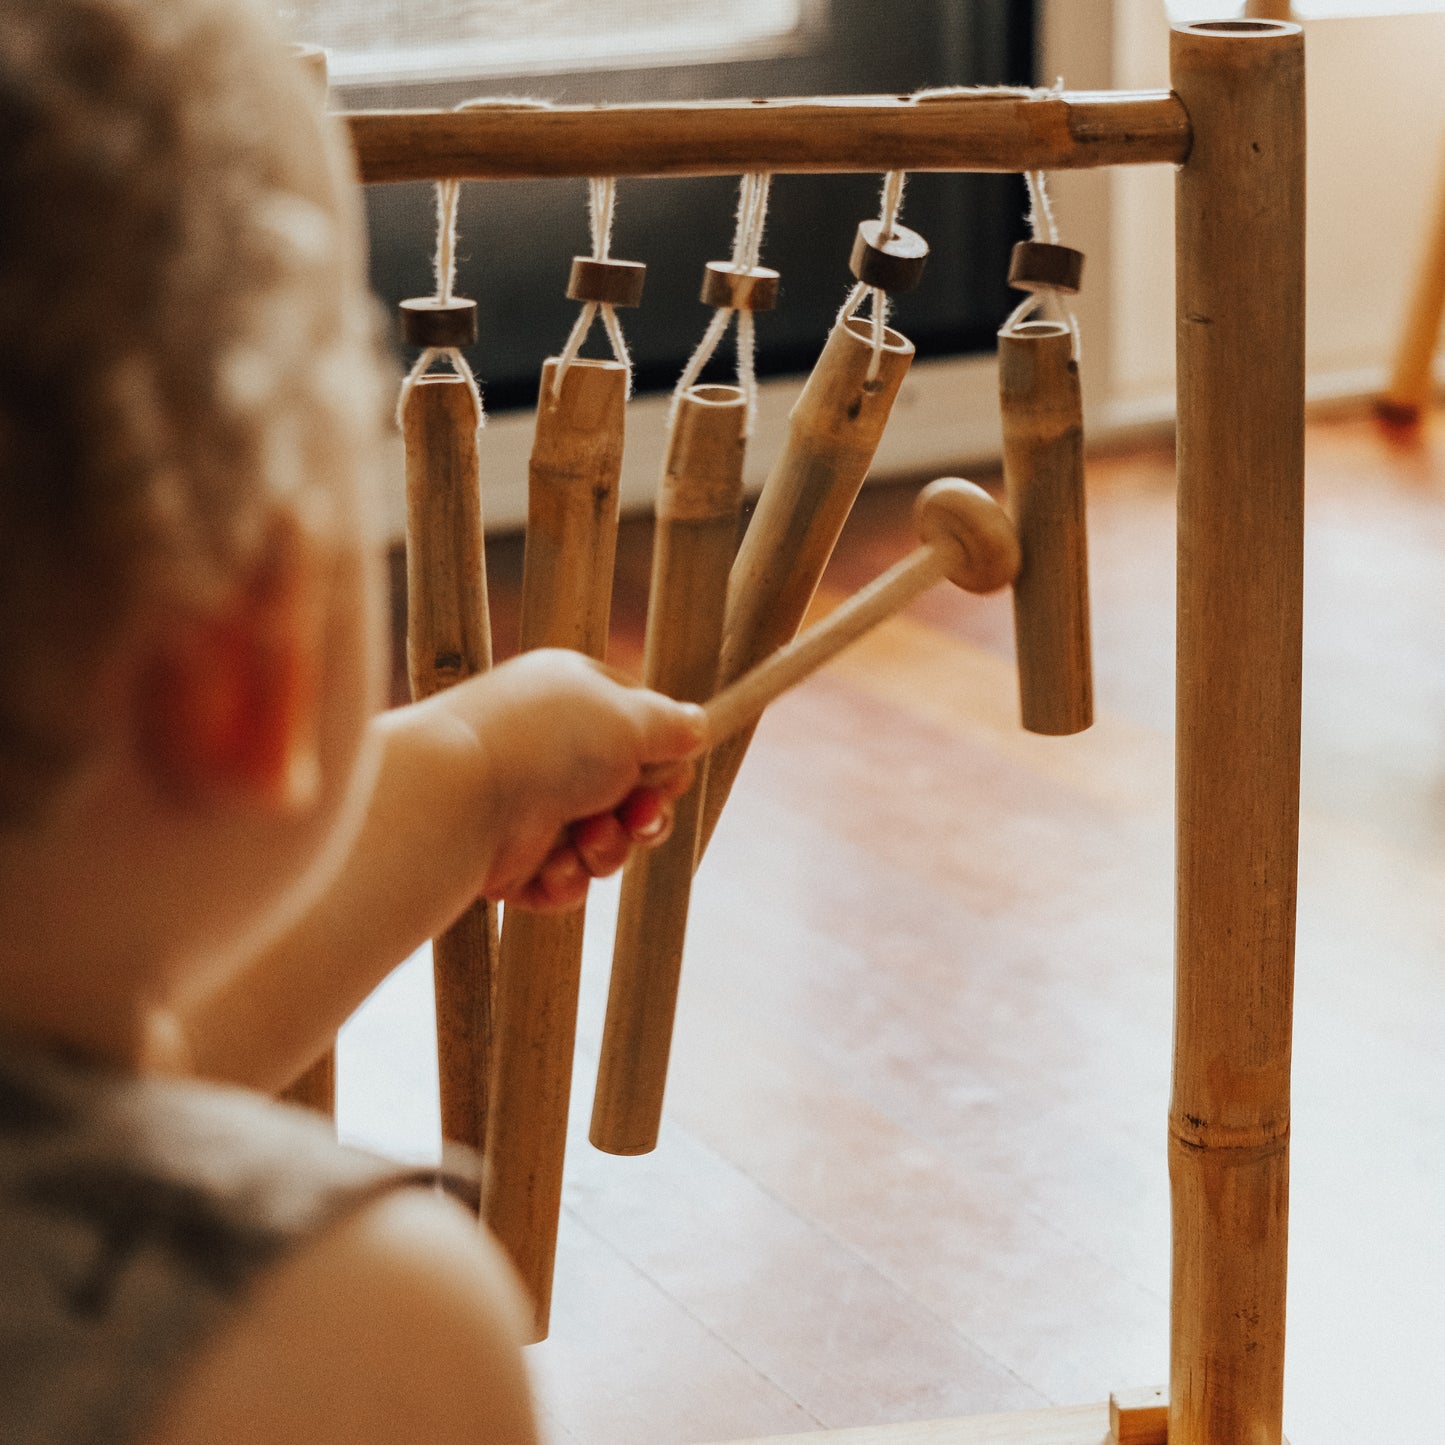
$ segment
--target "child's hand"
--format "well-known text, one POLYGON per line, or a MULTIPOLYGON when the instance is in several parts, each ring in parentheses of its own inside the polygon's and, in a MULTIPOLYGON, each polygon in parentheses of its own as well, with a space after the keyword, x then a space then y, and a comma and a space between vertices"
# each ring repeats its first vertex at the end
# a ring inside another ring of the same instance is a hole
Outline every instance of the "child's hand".
POLYGON ((541 649, 516 657, 493 671, 433 698, 468 727, 478 748, 493 835, 490 862, 478 886, 479 895, 532 909, 554 911, 576 907, 584 900, 590 879, 616 872, 636 844, 653 846, 666 837, 672 822, 672 802, 692 785, 695 759, 705 746, 705 726, 701 709, 619 681, 603 667, 575 652, 541 649))

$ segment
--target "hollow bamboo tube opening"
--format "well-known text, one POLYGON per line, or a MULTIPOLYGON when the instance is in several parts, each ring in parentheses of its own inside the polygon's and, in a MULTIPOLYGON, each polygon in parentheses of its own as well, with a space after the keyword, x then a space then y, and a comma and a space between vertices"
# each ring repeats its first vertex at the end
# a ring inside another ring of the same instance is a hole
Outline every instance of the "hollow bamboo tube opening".
MULTIPOLYGON (((733 681, 796 634, 874 457, 891 409, 915 351, 911 341, 886 328, 877 377, 869 379, 873 350, 871 325, 855 317, 836 324, 790 416, 787 441, 768 477, 734 563, 729 584, 718 685, 733 681)), ((709 763, 699 854, 706 848, 751 739, 750 727, 715 749, 709 763)))
POLYGON ((1303 509, 1304 48, 1298 26, 1247 21, 1177 26, 1170 41, 1173 83, 1193 121, 1195 146, 1176 178, 1179 526, 1177 696, 1177 843, 1175 1041, 1170 1137, 1173 1244, 1169 1439, 1172 1445, 1279 1445, 1282 1430, 1290 1068, 1298 810, 1303 509))
MULTIPOLYGON (((488 1136, 487 1222, 509 1253, 534 1301, 534 1339, 545 1339, 549 1320, 576 1025, 584 917, 582 908, 556 916, 509 910, 504 921, 496 996, 494 1090, 488 1136)), ((615 361, 573 360, 556 387, 557 360, 549 359, 543 369, 531 463, 520 628, 521 647, 569 647, 600 659, 606 649, 616 542, 627 370, 615 361)))
MULTIPOLYGON (((734 554, 741 497, 747 401, 735 387, 699 387, 683 395, 675 415, 659 498, 644 657, 645 684, 680 700, 702 702, 712 695, 716 681, 728 578, 734 554)), ((673 833, 659 848, 635 851, 624 872, 590 1138, 595 1147, 616 1154, 641 1154, 654 1149, 658 1138, 679 983, 700 817, 703 769, 695 784, 675 805, 673 833)))
MULTIPOLYGON (((408 393, 402 412, 407 506, 407 661, 412 698, 423 699, 493 665, 485 568, 477 431, 480 419, 472 389, 459 375, 422 376, 408 393)), ((478 901, 432 943, 442 1134, 480 1151, 486 1142, 494 982, 498 963, 497 909, 492 903, 478 901)))
POLYGON ((1084 485, 1082 402, 1071 328, 1056 322, 1029 322, 999 333, 999 366, 1004 475, 1008 507, 1018 533, 1024 562, 1014 585, 1015 634, 1022 723, 1026 730, 1050 736, 1076 733, 1092 725, 1092 696, 1084 485))

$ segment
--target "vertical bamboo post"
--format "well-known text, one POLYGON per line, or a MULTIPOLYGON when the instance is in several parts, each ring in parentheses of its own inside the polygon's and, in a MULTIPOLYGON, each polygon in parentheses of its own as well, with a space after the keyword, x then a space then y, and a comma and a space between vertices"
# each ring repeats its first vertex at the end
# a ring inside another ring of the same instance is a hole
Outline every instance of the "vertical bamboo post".
MULTIPOLYGON (((554 916, 507 909, 504 921, 496 1003, 496 1057, 487 1152, 490 1174, 486 1205, 487 1221, 508 1251, 533 1299, 536 1340, 547 1334, 562 1183, 585 911, 581 908, 554 916)), ((616 545, 627 370, 614 361, 575 360, 566 368, 559 392, 553 393, 558 362, 552 358, 544 364, 532 456, 520 626, 520 647, 569 647, 602 659, 606 650, 616 545)))
MULTIPOLYGON (((403 407, 407 516, 408 675, 414 700, 426 697, 492 666, 480 490, 477 433, 480 417, 471 386, 460 375, 438 374, 421 377, 410 390, 403 407)), ((481 1151, 485 1144, 489 1093, 493 993, 498 951, 496 907, 478 900, 432 944, 442 1135, 481 1151)))
POLYGON ((1020 541, 1024 563, 1014 585, 1014 613, 1022 724, 1028 731, 1050 735, 1072 734, 1090 727, 1093 717, 1084 485, 1082 400, 1072 330, 1059 322, 1035 321, 999 333, 999 363, 1004 477, 1009 507, 1020 541))
MULTIPOLYGON (((894 401, 914 355, 912 342, 887 328, 877 377, 867 379, 873 354, 871 325, 852 317, 835 325, 790 417, 788 439, 768 477, 738 553, 730 579, 718 680, 720 686, 733 681, 796 634, 875 454, 894 401)), ((709 762, 699 845, 699 858, 710 839, 754 732, 751 726, 714 749, 709 762)))
MULTIPOLYGON (((747 402, 738 387, 693 387, 680 399, 672 428, 659 496, 643 668, 645 684, 684 701, 705 702, 716 684, 727 583, 737 543, 747 402)), ((645 1154, 657 1145, 697 844, 704 775, 701 769, 696 784, 675 805, 673 834, 658 848, 635 852, 624 872, 590 1138, 595 1147, 616 1154, 645 1154)))
POLYGON ((1180 25, 1171 33, 1172 80, 1193 124, 1194 147, 1176 179, 1179 529, 1177 695, 1177 843, 1175 1045, 1169 1148, 1173 1223, 1169 1440, 1174 1445, 1280 1445, 1282 1425, 1292 993, 1298 823, 1303 519, 1304 257, 1304 76, 1302 35, 1295 25, 1246 21, 1180 25))
MULTIPOLYGON (((334 1046, 280 1093, 283 1100, 326 1114, 334 1115, 336 1098, 336 1056, 334 1046)), ((321 106, 326 106, 328 95, 328 62, 325 50, 318 46, 297 44, 292 47, 292 57, 319 89, 321 106)))

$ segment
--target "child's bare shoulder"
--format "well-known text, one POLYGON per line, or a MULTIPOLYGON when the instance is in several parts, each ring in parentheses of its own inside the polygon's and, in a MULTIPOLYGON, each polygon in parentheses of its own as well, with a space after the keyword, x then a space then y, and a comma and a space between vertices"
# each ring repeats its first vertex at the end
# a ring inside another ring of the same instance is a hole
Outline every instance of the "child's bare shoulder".
POLYGON ((499 1252, 461 1207, 436 1195, 406 1189, 383 1195, 288 1257, 258 1283, 248 1307, 238 1312, 187 1375, 150 1445, 378 1445, 423 1439, 431 1445, 530 1445, 536 1439, 519 1345, 523 1329, 521 1296, 499 1252))

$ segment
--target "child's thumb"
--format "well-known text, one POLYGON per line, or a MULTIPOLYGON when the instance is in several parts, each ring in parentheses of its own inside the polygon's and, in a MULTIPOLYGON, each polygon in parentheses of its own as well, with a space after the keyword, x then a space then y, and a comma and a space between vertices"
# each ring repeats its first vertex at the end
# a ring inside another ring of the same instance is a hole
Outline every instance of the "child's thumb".
POLYGON ((699 705, 675 701, 659 693, 637 688, 634 699, 643 762, 683 760, 697 756, 708 747, 706 714, 699 705))

